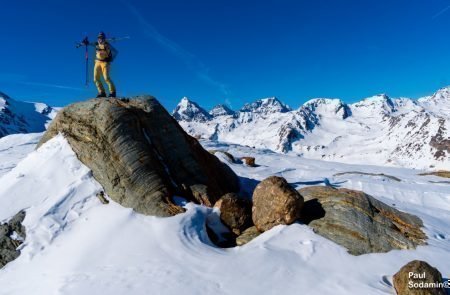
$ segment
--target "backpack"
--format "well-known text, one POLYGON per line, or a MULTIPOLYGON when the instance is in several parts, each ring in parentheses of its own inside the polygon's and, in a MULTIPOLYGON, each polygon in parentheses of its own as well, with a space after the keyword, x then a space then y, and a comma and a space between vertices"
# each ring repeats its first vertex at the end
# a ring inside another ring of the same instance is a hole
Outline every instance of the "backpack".
POLYGON ((99 59, 97 60, 108 62, 113 62, 116 57, 118 53, 118 51, 108 43, 105 43, 105 48, 106 46, 109 50, 100 48, 98 43, 96 43, 96 51, 105 51, 107 52, 107 56, 101 59, 99 59))

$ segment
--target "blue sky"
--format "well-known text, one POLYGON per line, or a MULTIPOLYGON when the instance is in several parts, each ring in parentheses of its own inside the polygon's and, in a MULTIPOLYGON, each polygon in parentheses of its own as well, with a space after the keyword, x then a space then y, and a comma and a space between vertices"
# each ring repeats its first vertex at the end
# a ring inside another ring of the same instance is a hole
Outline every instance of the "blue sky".
POLYGON ((171 111, 182 96, 187 96, 208 108, 219 103, 227 103, 237 109, 245 102, 268 96, 276 96, 294 108, 313 97, 338 97, 349 103, 380 92, 398 96, 420 97, 450 84, 450 1, 438 0, 392 0, 386 1, 337 0, 220 1, 140 1, 136 0, 78 1, 5 1, 1 5, 0 90, 17 99, 39 101, 58 106, 92 97, 97 93, 92 82, 89 88, 84 88, 84 52, 80 49, 75 49, 74 44, 86 35, 94 39, 101 29, 111 36, 130 36, 130 40, 114 43, 120 53, 113 65, 112 77, 117 85, 119 95, 153 94, 171 111))

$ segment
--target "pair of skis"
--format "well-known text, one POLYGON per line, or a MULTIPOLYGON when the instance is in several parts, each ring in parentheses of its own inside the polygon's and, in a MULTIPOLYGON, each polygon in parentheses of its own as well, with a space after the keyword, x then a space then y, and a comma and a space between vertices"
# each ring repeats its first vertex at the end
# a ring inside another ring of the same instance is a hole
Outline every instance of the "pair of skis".
MULTIPOLYGON (((85 86, 88 87, 89 83, 89 52, 88 48, 89 42, 88 37, 85 37, 83 41, 81 42, 76 44, 76 48, 85 47, 85 86)), ((131 38, 128 36, 124 36, 126 37, 117 37, 107 38, 106 41, 109 42, 113 42, 125 40, 131 38)))

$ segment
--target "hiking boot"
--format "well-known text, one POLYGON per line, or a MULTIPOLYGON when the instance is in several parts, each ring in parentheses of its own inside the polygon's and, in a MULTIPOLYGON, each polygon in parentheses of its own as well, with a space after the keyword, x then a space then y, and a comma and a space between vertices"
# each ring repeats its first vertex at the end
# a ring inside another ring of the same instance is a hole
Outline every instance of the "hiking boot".
POLYGON ((97 98, 106 97, 106 94, 104 93, 100 93, 95 97, 97 98))
POLYGON ((117 97, 116 96, 116 92, 111 92, 108 97, 113 98, 117 97))

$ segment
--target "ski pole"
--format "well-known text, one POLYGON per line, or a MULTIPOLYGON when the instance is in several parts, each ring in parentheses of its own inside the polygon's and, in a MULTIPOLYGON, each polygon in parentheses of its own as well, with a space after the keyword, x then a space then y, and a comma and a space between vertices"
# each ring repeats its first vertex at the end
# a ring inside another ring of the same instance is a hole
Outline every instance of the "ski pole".
POLYGON ((89 57, 88 46, 89 44, 88 37, 85 37, 82 42, 76 44, 76 48, 79 48, 83 46, 85 47, 85 62, 86 60, 85 69, 85 86, 88 87, 89 83, 89 73, 88 69, 89 63, 89 57))
POLYGON ((89 59, 88 46, 89 45, 85 44, 85 58, 86 62, 85 69, 85 79, 86 77, 85 86, 88 87, 89 85, 89 75, 88 71, 89 59))

